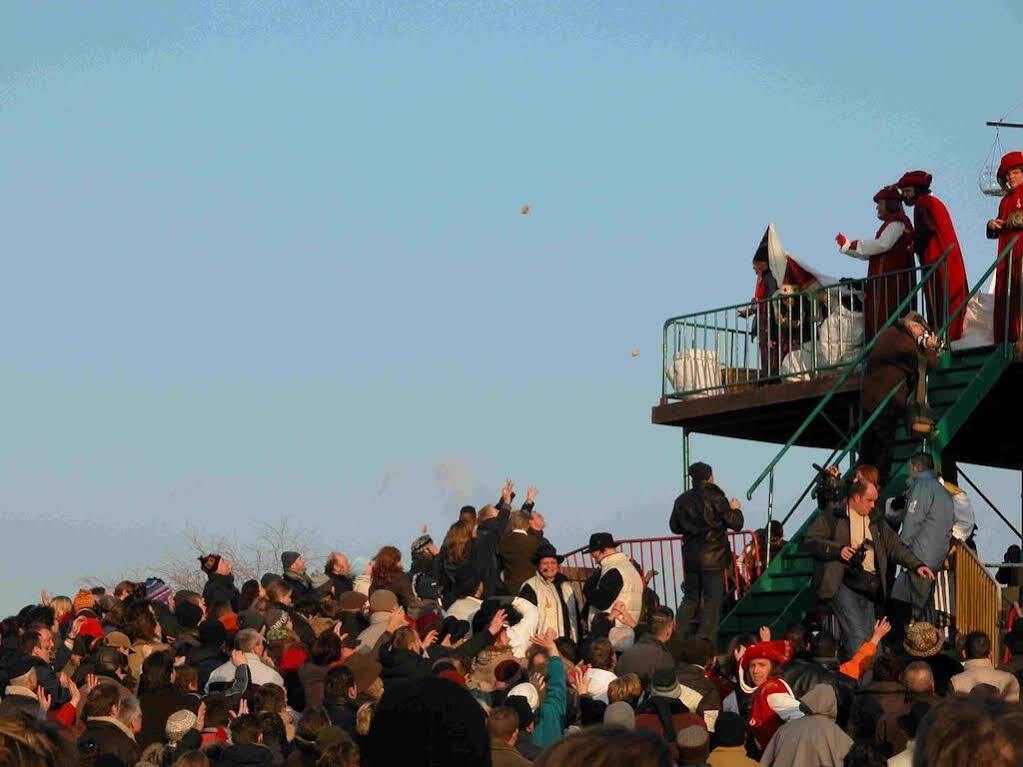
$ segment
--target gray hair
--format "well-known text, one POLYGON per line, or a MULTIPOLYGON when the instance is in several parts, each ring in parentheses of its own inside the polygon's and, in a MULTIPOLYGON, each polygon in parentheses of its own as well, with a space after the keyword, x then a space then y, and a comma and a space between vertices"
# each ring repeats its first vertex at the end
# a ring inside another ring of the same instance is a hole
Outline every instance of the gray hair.
POLYGON ((119 685, 120 696, 119 697, 117 718, 124 724, 130 727, 134 719, 141 714, 140 700, 126 688, 119 685))
POLYGON ((236 634, 235 641, 235 648, 243 652, 251 652, 263 641, 263 637, 261 633, 254 629, 242 629, 236 634))

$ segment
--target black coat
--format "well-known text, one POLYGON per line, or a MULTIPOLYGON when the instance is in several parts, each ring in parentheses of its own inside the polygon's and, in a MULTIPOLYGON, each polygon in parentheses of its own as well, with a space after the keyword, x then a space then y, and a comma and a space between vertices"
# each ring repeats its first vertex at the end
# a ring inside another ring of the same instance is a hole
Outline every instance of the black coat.
MULTIPOLYGON (((831 599, 837 592, 844 579, 846 564, 840 557, 841 550, 850 544, 851 534, 847 507, 837 512, 830 509, 819 512, 807 531, 803 545, 815 560, 813 582, 818 598, 831 599)), ((908 570, 915 570, 923 564, 885 521, 871 520, 869 527, 872 537, 876 571, 882 586, 882 601, 887 598, 889 585, 886 577, 890 563, 900 564, 908 570)))
MULTIPOLYGON (((874 346, 868 354, 863 374, 861 389, 861 403, 865 414, 872 412, 895 384, 904 381, 906 385, 901 387, 893 397, 892 403, 901 410, 905 409, 909 392, 915 388, 918 374, 919 347, 910 332, 900 323, 896 323, 877 336, 874 346)), ((928 349, 925 353, 928 369, 937 363, 936 352, 928 349)))
POLYGON ((141 755, 141 747, 113 723, 105 721, 98 721, 94 718, 87 723, 85 731, 78 740, 79 749, 81 753, 94 753, 97 757, 106 754, 110 754, 116 757, 125 765, 134 765, 138 762, 141 755))
POLYGON ((813 660, 795 660, 784 669, 782 677, 792 689, 795 697, 799 700, 817 684, 828 684, 835 690, 838 709, 836 723, 845 730, 849 719, 857 686, 856 681, 839 671, 838 659, 815 659, 813 660))
POLYGON ((354 590, 354 581, 350 576, 333 574, 328 570, 324 570, 330 582, 333 586, 333 593, 336 600, 340 595, 354 590))
POLYGON ((222 575, 214 573, 208 575, 208 581, 204 588, 203 597, 208 607, 212 607, 215 603, 225 601, 231 604, 233 610, 237 612, 239 608, 240 591, 235 587, 233 574, 222 575))
POLYGON ((282 575, 283 580, 292 590, 292 604, 297 604, 308 596, 312 595, 314 590, 309 576, 302 573, 298 573, 291 570, 286 570, 282 575))
POLYGON ((232 745, 225 748, 221 757, 215 764, 225 767, 273 767, 273 755, 270 749, 260 744, 247 744, 245 745, 232 745))
POLYGON ((159 690, 138 694, 142 716, 142 728, 136 737, 141 749, 145 748, 152 743, 164 742, 165 738, 165 727, 168 718, 177 711, 185 709, 196 713, 200 698, 171 686, 159 690))
POLYGON ((732 567, 732 552, 727 533, 728 529, 741 531, 744 521, 743 515, 740 509, 732 509, 728 498, 720 488, 709 482, 698 482, 695 486, 678 497, 675 502, 670 520, 670 528, 673 533, 685 536, 683 543, 683 558, 685 568, 691 571, 700 570, 721 571, 732 567))
POLYGON ((332 701, 324 700, 323 704, 323 708, 326 713, 331 724, 341 728, 354 738, 356 731, 356 714, 357 710, 353 701, 332 701))
POLYGON ((198 690, 204 690, 211 674, 214 670, 227 661, 228 657, 220 646, 208 645, 201 645, 188 651, 186 658, 187 664, 196 668, 198 676, 198 690))

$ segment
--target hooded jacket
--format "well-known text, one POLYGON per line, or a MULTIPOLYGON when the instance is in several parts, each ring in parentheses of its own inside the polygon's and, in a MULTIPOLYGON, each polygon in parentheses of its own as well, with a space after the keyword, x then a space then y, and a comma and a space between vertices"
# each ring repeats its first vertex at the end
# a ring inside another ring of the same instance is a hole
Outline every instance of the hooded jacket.
MULTIPOLYGON (((905 513, 900 534, 903 541, 923 563, 933 570, 939 569, 948 553, 955 514, 954 500, 933 471, 920 471, 909 476, 909 489, 906 495, 905 513)), ((893 597, 908 602, 908 594, 902 597, 893 591, 893 597)))
POLYGON ((683 542, 683 557, 685 568, 689 570, 724 570, 732 567, 732 555, 727 536, 727 530, 741 530, 744 520, 741 510, 732 508, 726 495, 718 486, 709 482, 697 482, 693 488, 680 495, 675 501, 669 524, 673 534, 686 536, 683 542))
POLYGON ((788 767, 842 767, 845 756, 853 744, 852 740, 836 723, 837 699, 833 688, 825 683, 812 688, 802 699, 802 707, 808 715, 782 725, 767 744, 760 762, 763 766, 788 767))

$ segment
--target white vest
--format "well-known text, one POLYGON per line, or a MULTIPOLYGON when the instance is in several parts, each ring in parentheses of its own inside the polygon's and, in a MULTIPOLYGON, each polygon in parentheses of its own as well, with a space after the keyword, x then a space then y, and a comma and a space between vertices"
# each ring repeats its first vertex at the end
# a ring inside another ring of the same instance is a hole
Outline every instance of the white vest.
MULTIPOLYGON (((634 620, 638 623, 642 610, 642 598, 644 587, 642 579, 629 558, 623 553, 617 552, 603 559, 600 564, 600 568, 602 577, 611 570, 617 570, 621 574, 623 586, 615 601, 621 601, 634 620)), ((607 609, 605 613, 611 610, 607 609)))
POLYGON ((568 611, 569 625, 564 626, 564 616, 556 586, 537 572, 533 577, 526 581, 522 586, 530 586, 536 595, 538 616, 537 634, 543 634, 547 628, 554 628, 557 637, 566 637, 575 642, 579 642, 578 616, 575 594, 567 581, 560 584, 561 593, 568 611))

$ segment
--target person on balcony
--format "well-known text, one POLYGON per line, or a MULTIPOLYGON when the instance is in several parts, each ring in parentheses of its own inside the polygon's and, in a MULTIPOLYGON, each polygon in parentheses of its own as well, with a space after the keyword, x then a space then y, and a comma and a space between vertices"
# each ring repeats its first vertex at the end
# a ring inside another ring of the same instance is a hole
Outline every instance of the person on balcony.
POLYGON ((922 170, 906 172, 896 185, 901 190, 904 202, 914 208, 914 249, 924 269, 936 263, 948 251, 943 266, 937 268, 923 289, 931 324, 936 330, 941 328, 950 316, 962 305, 962 309, 948 327, 949 338, 954 341, 961 337, 965 313, 965 302, 969 289, 960 245, 950 216, 944 203, 930 192, 932 175, 922 170))
MULTIPOLYGON (((955 517, 954 500, 938 478, 932 456, 919 452, 911 457, 909 463, 909 486, 904 507, 898 516, 886 515, 900 531, 901 538, 919 560, 935 571, 940 569, 949 551, 955 517)), ((934 623, 933 595, 934 581, 905 570, 897 579, 892 589, 892 600, 908 606, 912 621, 923 620, 934 623)))
MULTIPOLYGON (((621 603, 617 609, 625 612, 632 625, 638 623, 642 610, 643 580, 626 554, 617 551, 617 544, 610 533, 600 532, 591 535, 587 549, 599 567, 587 580, 582 588, 591 623, 596 615, 602 613, 610 614, 617 603, 621 603)), ((628 625, 619 619, 615 619, 615 625, 628 625)))
POLYGON ((842 631, 843 644, 848 654, 852 654, 869 639, 878 616, 878 609, 888 598, 888 570, 894 564, 899 564, 923 578, 934 580, 934 572, 928 568, 884 521, 870 519, 879 493, 872 483, 857 481, 852 484, 845 503, 836 508, 830 505, 822 509, 807 531, 804 546, 815 560, 813 582, 818 599, 830 603, 842 631))
POLYGON ((850 240, 840 232, 836 237, 840 252, 846 255, 868 261, 868 279, 866 284, 864 306, 864 342, 869 342, 908 295, 915 283, 913 246, 914 242, 913 227, 903 209, 901 194, 895 186, 885 186, 872 199, 876 203, 877 217, 882 223, 873 239, 850 240))
POLYGON ((677 617, 679 635, 686 639, 690 634, 690 624, 697 611, 702 612, 697 635, 715 642, 724 594, 724 571, 733 567, 733 555, 729 542, 727 530, 741 530, 744 521, 740 502, 734 498, 730 500, 715 482, 712 467, 705 463, 699 462, 690 465, 689 474, 694 486, 675 500, 669 524, 672 533, 684 536, 683 544, 684 600, 677 617))
POLYGON ((1018 353, 1021 347, 1020 340, 1023 335, 1023 318, 1021 314, 1023 260, 1023 152, 1013 151, 1002 157, 997 174, 1000 183, 1006 192, 999 205, 998 216, 987 223, 987 235, 989 239, 997 239, 997 254, 1012 245, 1011 252, 996 266, 995 302, 993 320, 994 341, 998 343, 1005 342, 1016 344, 1018 353))
POLYGON ((767 302, 778 290, 778 284, 769 267, 767 243, 767 233, 753 257, 753 269, 756 275, 755 291, 750 305, 737 311, 740 317, 754 316, 750 331, 751 335, 756 337, 760 354, 760 378, 777 374, 781 358, 778 351, 778 331, 767 302))
POLYGON ((899 418, 907 412, 909 392, 917 386, 920 354, 924 357, 928 369, 937 363, 937 341, 921 314, 913 312, 885 330, 877 338, 867 357, 861 387, 861 405, 865 419, 878 408, 889 392, 899 381, 903 383, 863 436, 860 447, 862 461, 878 468, 879 476, 878 490, 883 489, 888 481, 893 457, 895 434, 899 418))

